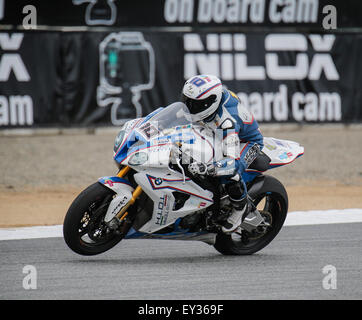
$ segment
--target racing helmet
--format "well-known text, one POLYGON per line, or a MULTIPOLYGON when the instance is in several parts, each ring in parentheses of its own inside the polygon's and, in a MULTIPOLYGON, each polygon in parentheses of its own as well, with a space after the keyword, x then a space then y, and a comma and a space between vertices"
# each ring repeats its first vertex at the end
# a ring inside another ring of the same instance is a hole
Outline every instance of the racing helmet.
POLYGON ((216 112, 221 101, 222 95, 222 84, 219 78, 215 76, 211 75, 198 75, 192 77, 186 81, 183 87, 182 94, 182 102, 186 104, 192 116, 194 121, 198 121, 203 120, 207 121, 212 119, 216 112))

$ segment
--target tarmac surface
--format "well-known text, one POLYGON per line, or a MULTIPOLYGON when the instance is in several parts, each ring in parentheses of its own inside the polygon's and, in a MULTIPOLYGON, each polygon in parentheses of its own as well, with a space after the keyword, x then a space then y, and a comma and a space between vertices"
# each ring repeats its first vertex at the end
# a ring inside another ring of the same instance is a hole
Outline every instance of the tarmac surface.
POLYGON ((92 299, 103 300, 107 299, 118 300, 248 300, 260 299, 264 300, 339 299, 362 299, 362 253, 362 223, 346 223, 305 226, 285 226, 271 244, 259 252, 251 256, 222 256, 213 247, 201 242, 161 240, 126 240, 102 255, 90 257, 81 256, 70 251, 62 238, 0 241, 0 300, 28 299, 65 300, 92 299), (25 289, 29 270, 36 270, 36 289, 25 289))

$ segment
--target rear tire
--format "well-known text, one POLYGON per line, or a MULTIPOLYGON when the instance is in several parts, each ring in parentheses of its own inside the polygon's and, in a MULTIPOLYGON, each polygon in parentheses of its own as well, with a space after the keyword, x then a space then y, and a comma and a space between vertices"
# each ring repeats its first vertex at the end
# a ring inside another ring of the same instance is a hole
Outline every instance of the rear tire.
POLYGON ((69 248, 75 252, 82 255, 96 255, 105 252, 117 244, 123 238, 122 234, 116 233, 109 229, 105 224, 103 220, 109 204, 113 197, 114 192, 97 182, 88 187, 78 195, 69 208, 64 220, 63 229, 63 233, 64 239, 69 248))
POLYGON ((284 186, 275 178, 268 176, 262 176, 263 180, 257 179, 255 185, 258 186, 248 192, 254 204, 265 218, 271 222, 271 226, 267 228, 264 233, 256 234, 251 234, 244 230, 239 234, 233 233, 230 235, 222 233, 217 235, 215 244, 214 246, 216 250, 225 255, 250 255, 261 250, 269 244, 274 239, 281 229, 284 223, 288 209, 288 197, 284 186), (263 199, 265 199, 265 204, 263 208, 258 207, 263 199))

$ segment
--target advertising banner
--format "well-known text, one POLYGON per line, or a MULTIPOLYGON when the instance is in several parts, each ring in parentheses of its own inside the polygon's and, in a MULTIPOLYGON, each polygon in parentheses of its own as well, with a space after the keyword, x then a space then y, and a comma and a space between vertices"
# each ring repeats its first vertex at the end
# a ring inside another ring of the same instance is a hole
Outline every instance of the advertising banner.
POLYGON ((330 21, 330 14, 337 14, 337 25, 339 29, 362 27, 360 16, 362 5, 360 1, 352 0, 215 0, 137 0, 130 1, 112 0, 37 0, 29 2, 28 0, 0 0, 0 24, 16 26, 22 25, 24 19, 29 11, 29 4, 37 10, 37 26, 84 26, 93 27, 102 26, 118 28, 151 27, 164 27, 187 26, 196 29, 211 27, 249 27, 288 28, 292 27, 305 28, 315 31, 323 31, 330 21))
POLYGON ((213 74, 219 77, 225 86, 237 94, 240 99, 254 114, 259 122, 287 122, 310 123, 337 122, 360 122, 362 118, 361 107, 362 99, 359 88, 362 75, 362 36, 358 35, 287 33, 184 33, 122 31, 109 33, 103 32, 0 32, 0 128, 19 126, 59 126, 119 125, 127 119, 144 116, 160 106, 164 106, 178 100, 184 81, 195 74, 213 74))

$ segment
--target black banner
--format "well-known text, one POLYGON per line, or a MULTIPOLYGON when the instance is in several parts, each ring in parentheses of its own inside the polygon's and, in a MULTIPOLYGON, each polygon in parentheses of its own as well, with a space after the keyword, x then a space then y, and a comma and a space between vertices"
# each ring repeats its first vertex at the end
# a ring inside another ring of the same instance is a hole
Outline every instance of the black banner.
POLYGON ((26 26, 29 22, 29 14, 35 9, 37 18, 36 25, 41 26, 82 26, 95 27, 99 26, 132 28, 137 27, 164 27, 187 26, 197 29, 201 29, 205 27, 263 27, 274 28, 288 27, 308 28, 314 31, 321 32, 333 26, 333 19, 336 19, 336 28, 343 29, 362 27, 361 13, 362 9, 362 1, 352 0, 216 0, 136 0, 131 1, 111 0, 16 0, 0 0, 0 24, 14 26, 26 26))
POLYGON ((155 109, 178 100, 184 81, 195 74, 214 74, 220 77, 226 87, 236 93, 242 102, 248 106, 259 122, 287 122, 310 123, 335 122, 362 122, 360 85, 362 74, 361 56, 362 52, 362 36, 357 34, 257 33, 221 33, 191 32, 185 33, 121 31, 114 32, 0 32, 0 128, 38 126, 83 126, 120 125, 126 119, 143 116, 155 109))

